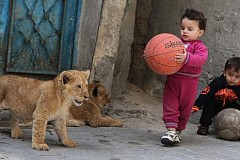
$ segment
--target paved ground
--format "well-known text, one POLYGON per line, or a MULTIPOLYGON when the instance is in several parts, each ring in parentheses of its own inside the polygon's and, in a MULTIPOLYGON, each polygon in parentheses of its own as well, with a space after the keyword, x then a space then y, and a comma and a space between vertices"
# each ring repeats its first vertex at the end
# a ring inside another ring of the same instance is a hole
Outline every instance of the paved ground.
MULTIPOLYGON (((153 160, 162 159, 166 160, 170 159, 189 160, 238 160, 240 155, 239 150, 240 146, 240 142, 232 142, 216 139, 214 135, 204 137, 196 135, 194 131, 188 129, 181 138, 183 138, 182 142, 178 146, 170 147, 166 147, 161 144, 159 140, 162 133, 164 132, 154 132, 149 130, 145 130, 127 127, 119 128, 92 128, 86 126, 78 128, 69 128, 69 136, 76 141, 78 146, 75 148, 66 148, 61 146, 58 142, 56 135, 52 129, 48 129, 47 138, 46 142, 49 143, 50 151, 39 151, 31 149, 31 129, 25 129, 26 137, 24 140, 18 140, 10 138, 8 128, 1 128, 0 141, 0 159, 7 160, 41 160, 39 159, 64 160, 130 160, 153 160)), ((195 125, 190 125, 190 128, 195 128, 195 125)))
POLYGON ((43 159, 54 160, 158 160, 159 159, 170 160, 239 160, 240 152, 240 142, 236 141, 232 142, 223 140, 217 138, 212 128, 209 136, 200 136, 196 134, 197 125, 190 122, 182 137, 182 141, 178 146, 170 147, 163 146, 160 141, 161 134, 165 133, 165 129, 161 119, 161 106, 158 100, 152 98, 145 95, 139 90, 130 91, 121 99, 113 99, 108 114, 112 115, 113 117, 122 119, 125 124, 123 128, 115 128, 111 127, 99 128, 92 128, 87 126, 79 127, 72 127, 68 128, 69 137, 76 141, 78 147, 74 148, 66 148, 61 146, 54 131, 51 127, 47 129, 46 143, 49 144, 50 151, 39 151, 31 149, 31 129, 27 128, 24 129, 25 137, 23 140, 15 139, 10 138, 10 129, 0 124, 0 160, 39 160, 43 159))

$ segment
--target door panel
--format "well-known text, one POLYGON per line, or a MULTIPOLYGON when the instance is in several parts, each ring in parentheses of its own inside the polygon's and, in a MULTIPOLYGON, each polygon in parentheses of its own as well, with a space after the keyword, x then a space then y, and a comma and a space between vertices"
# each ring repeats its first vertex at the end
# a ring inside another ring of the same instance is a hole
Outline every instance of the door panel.
POLYGON ((24 73, 43 74, 55 75, 59 73, 60 71, 69 69, 72 67, 74 42, 76 27, 76 23, 78 20, 79 14, 77 17, 78 10, 82 4, 82 0, 12 0, 11 6, 11 21, 8 45, 8 49, 6 58, 6 72, 24 73))
POLYGON ((9 7, 10 9, 10 0, 3 0, 5 1, 0 1, 0 74, 3 74, 4 69, 6 60, 4 59, 6 59, 8 44, 8 36, 10 24, 10 15, 9 17, 10 12, 9 7))

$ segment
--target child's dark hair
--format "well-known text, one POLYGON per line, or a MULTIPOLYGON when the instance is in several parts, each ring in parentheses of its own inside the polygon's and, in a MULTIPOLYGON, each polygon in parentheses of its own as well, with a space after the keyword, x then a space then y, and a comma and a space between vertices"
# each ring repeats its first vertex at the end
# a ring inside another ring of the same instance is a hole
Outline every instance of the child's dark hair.
POLYGON ((233 58, 229 58, 226 62, 225 64, 224 71, 226 71, 232 69, 234 69, 234 71, 239 72, 240 70, 240 57, 231 57, 233 58))
POLYGON ((181 20, 182 22, 182 19, 187 18, 190 20, 195 20, 199 21, 199 27, 200 29, 205 31, 206 30, 206 26, 207 20, 202 12, 198 11, 194 9, 186 9, 185 12, 181 18, 181 20))

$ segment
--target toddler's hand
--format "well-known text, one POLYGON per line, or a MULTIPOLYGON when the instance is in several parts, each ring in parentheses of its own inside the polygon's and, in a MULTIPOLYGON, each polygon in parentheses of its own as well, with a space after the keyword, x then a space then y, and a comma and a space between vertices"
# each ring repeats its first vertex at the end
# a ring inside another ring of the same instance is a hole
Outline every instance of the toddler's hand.
POLYGON ((195 106, 193 106, 192 109, 191 113, 194 113, 199 111, 200 110, 199 107, 195 106))
POLYGON ((185 49, 184 48, 184 52, 182 53, 180 53, 176 54, 175 59, 176 62, 181 64, 184 63, 187 56, 187 53, 185 49))

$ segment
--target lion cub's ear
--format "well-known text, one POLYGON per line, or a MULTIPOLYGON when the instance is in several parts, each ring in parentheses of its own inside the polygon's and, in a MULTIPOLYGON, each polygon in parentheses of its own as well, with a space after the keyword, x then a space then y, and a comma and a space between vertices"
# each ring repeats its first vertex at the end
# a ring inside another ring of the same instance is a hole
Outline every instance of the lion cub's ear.
POLYGON ((99 93, 99 89, 101 85, 100 81, 96 80, 93 81, 94 88, 92 92, 92 95, 96 97, 97 97, 99 93))
POLYGON ((100 85, 100 81, 98 80, 94 80, 94 82, 93 82, 95 86, 95 87, 99 87, 100 85))
POLYGON ((71 78, 66 75, 63 75, 62 82, 65 84, 69 82, 71 78))
POLYGON ((65 84, 69 82, 70 81, 72 77, 72 73, 68 71, 63 71, 60 75, 60 79, 59 79, 61 83, 65 84))
POLYGON ((92 92, 92 95, 95 97, 99 96, 98 95, 98 87, 95 86, 95 87, 92 92))
POLYGON ((82 71, 82 73, 84 73, 87 80, 89 78, 90 74, 90 70, 85 70, 87 71, 82 71))

